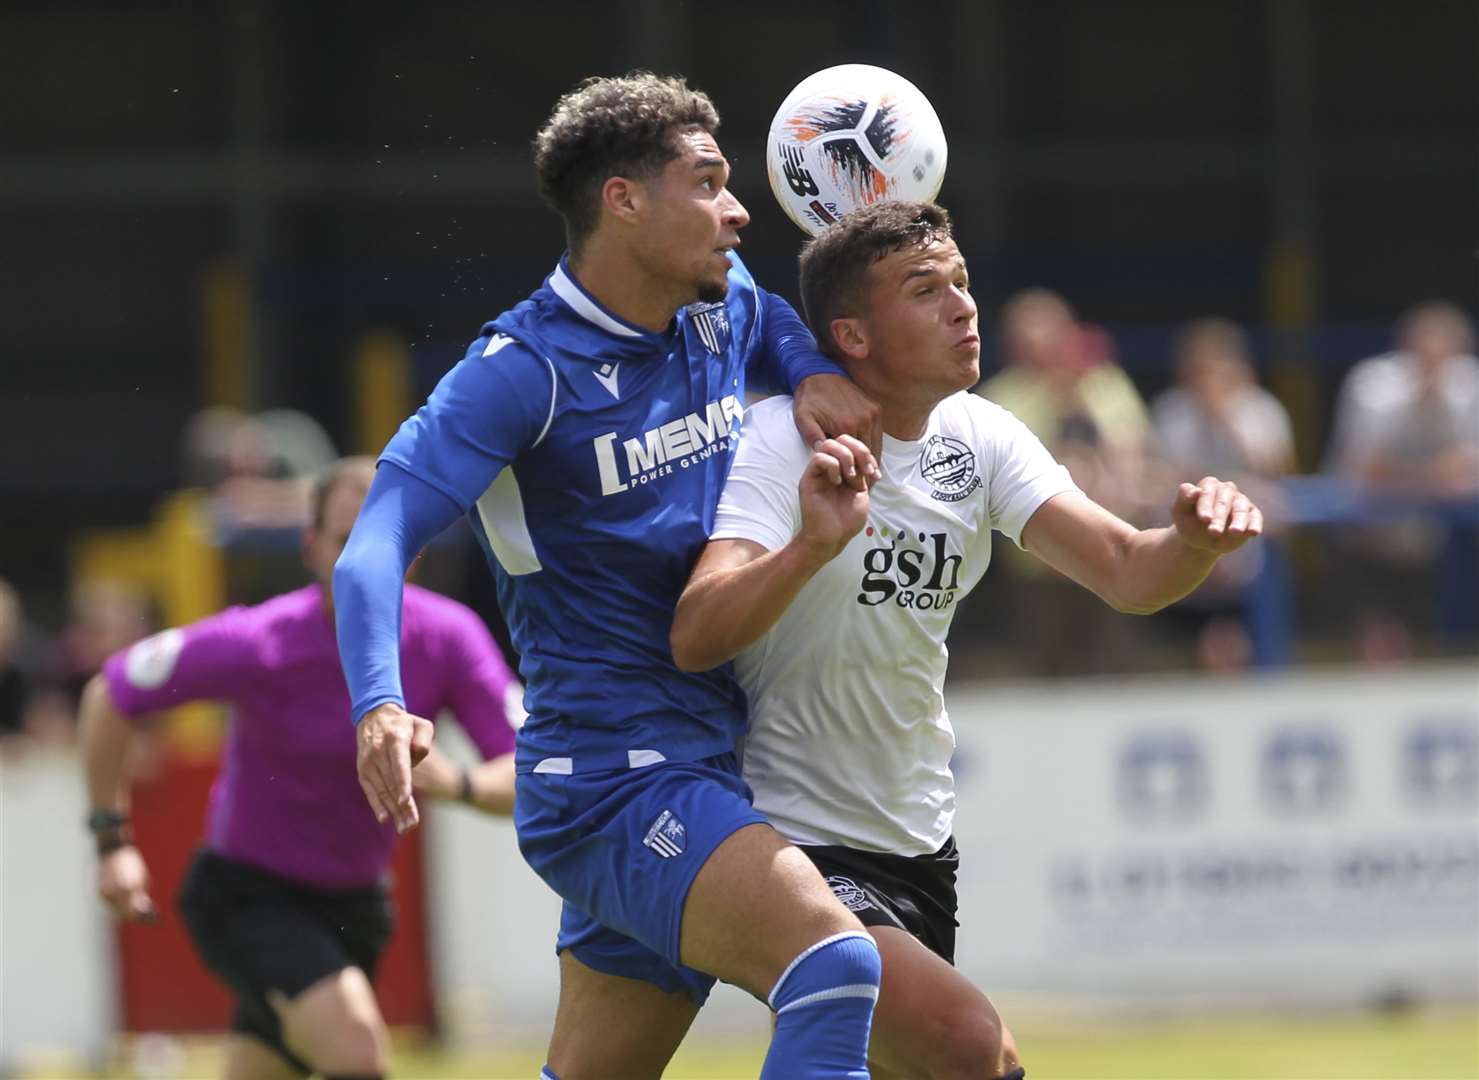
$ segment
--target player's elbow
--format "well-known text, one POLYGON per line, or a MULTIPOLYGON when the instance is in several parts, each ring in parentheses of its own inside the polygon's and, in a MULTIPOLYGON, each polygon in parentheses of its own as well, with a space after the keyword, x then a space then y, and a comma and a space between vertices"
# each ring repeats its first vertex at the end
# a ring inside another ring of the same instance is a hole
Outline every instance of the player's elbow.
POLYGON ((339 555, 334 564, 331 579, 331 588, 336 601, 352 594, 358 583, 359 564, 352 534, 351 538, 339 555))
POLYGON ((681 671, 687 673, 696 673, 707 669, 696 645, 686 635, 680 634, 675 623, 674 631, 670 635, 670 646, 675 666, 681 671))
POLYGON ((706 643, 696 624, 698 620, 680 604, 675 616, 669 639, 670 648, 675 666, 684 673, 696 673, 709 670, 721 663, 723 658, 714 658, 712 650, 706 647, 706 643))

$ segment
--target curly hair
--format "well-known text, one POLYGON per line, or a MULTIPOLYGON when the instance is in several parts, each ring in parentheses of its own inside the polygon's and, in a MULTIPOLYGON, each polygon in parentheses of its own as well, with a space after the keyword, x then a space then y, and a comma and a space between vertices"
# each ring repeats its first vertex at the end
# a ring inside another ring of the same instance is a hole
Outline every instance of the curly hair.
POLYGON ((836 355, 831 326, 833 320, 859 314, 869 268, 885 256, 908 247, 924 247, 934 242, 953 238, 949 212, 934 203, 884 200, 850 212, 805 245, 800 254, 800 289, 804 315, 823 352, 836 355))
POLYGON ((675 135, 694 126, 712 133, 719 129, 719 114, 705 93, 689 88, 684 78, 636 71, 617 77, 591 77, 561 97, 532 143, 540 194, 564 219, 570 250, 577 251, 599 222, 601 189, 608 177, 619 175, 648 179, 681 153, 675 135))

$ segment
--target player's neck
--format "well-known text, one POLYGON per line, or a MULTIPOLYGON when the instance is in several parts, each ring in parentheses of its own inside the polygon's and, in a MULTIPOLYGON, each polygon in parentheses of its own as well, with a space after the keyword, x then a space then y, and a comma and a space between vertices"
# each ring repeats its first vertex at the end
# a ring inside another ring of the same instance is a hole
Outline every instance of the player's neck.
POLYGON ((920 439, 927 428, 929 419, 934 407, 904 406, 891 407, 886 403, 882 407, 882 428, 886 434, 901 441, 911 442, 920 439))
POLYGON ((880 405, 882 430, 891 437, 903 441, 916 441, 924 434, 933 411, 939 404, 939 400, 917 400, 895 387, 878 384, 865 364, 845 365, 856 386, 880 405))
POLYGON ((694 298, 670 281, 653 277, 635 260, 618 248, 601 246, 593 240, 578 257, 571 256, 569 270, 581 287, 608 310, 628 322, 660 334, 671 325, 678 310, 694 298))

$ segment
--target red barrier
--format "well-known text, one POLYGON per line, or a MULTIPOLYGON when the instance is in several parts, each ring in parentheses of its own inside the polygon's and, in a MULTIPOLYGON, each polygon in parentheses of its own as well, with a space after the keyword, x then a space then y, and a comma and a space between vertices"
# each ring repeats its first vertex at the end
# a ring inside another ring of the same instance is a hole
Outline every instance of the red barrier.
MULTIPOLYGON (((195 952, 174 903, 189 861, 200 841, 209 792, 219 766, 216 758, 176 756, 168 761, 156 779, 135 785, 132 808, 133 827, 152 874, 151 893, 162 915, 158 924, 120 926, 118 936, 121 1012, 126 1031, 217 1032, 229 1027, 233 999, 229 991, 205 968, 195 952)), ((400 843, 394 865, 398 927, 382 961, 375 988, 388 1024, 433 1027, 434 1015, 427 957, 421 830, 416 830, 400 843)))

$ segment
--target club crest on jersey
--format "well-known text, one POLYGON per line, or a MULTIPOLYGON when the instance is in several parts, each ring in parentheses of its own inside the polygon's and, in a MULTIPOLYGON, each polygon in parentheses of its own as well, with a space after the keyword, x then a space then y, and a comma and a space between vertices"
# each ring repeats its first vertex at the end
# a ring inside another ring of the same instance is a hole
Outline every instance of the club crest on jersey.
POLYGON ((980 487, 981 481, 976 472, 974 452, 962 441, 945 436, 933 435, 927 442, 921 453, 920 460, 921 473, 933 489, 930 496, 938 501, 954 502, 962 500, 980 487))
POLYGON ((716 355, 724 354, 730 343, 730 325, 725 304, 721 302, 691 305, 688 309, 689 320, 706 349, 716 355))
POLYGON ((861 887, 848 877, 837 875, 826 877, 825 881, 840 903, 850 911, 857 912, 876 907, 861 887))
POLYGON ((643 843, 662 858, 671 858, 682 854, 686 846, 686 828, 671 810, 664 810, 654 822, 644 837, 643 843))

